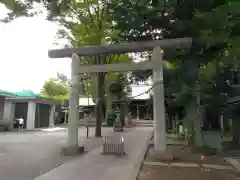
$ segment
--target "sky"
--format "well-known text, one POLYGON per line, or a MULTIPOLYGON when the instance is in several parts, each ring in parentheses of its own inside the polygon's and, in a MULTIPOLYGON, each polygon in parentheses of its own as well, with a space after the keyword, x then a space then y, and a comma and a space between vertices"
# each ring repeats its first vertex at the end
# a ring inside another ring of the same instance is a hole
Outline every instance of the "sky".
MULTIPOLYGON (((52 77, 56 77, 57 72, 63 73, 69 77, 70 73, 70 59, 52 59, 48 58, 48 49, 62 48, 60 47, 64 45, 56 45, 54 44, 56 32, 57 32, 58 28, 57 24, 49 21, 45 20, 43 16, 37 16, 29 18, 19 18, 11 23, 5 24, 0 22, 0 90, 13 91, 31 90, 36 93, 40 92, 46 80, 52 77)), ((146 87, 140 87, 136 88, 133 88, 134 96, 145 91, 146 91, 146 87)), ((0 19, 5 16, 7 10, 0 4, 0 19)))
MULTIPOLYGON (((57 31, 58 27, 55 23, 49 22, 44 19, 44 17, 38 16, 31 18, 20 18, 8 24, 0 23, 0 89, 4 90, 13 91, 21 91, 24 89, 32 90, 35 92, 40 92, 41 88, 42 88, 44 83, 48 78, 56 76, 57 72, 63 73, 69 76, 70 72, 70 59, 52 59, 48 58, 48 49, 59 48, 59 46, 54 45, 55 35, 57 31)), ((0 5, 0 19, 4 14, 4 8, 0 5)))

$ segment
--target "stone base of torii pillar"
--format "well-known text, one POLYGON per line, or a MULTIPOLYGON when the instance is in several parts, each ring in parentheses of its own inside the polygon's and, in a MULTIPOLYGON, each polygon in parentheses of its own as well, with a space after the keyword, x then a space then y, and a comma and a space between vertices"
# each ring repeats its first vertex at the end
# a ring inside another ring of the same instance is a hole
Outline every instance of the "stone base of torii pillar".
POLYGON ((61 153, 60 154, 64 156, 70 156, 77 155, 83 153, 84 153, 84 146, 75 147, 77 146, 69 147, 68 145, 67 147, 63 147, 61 150, 61 153))

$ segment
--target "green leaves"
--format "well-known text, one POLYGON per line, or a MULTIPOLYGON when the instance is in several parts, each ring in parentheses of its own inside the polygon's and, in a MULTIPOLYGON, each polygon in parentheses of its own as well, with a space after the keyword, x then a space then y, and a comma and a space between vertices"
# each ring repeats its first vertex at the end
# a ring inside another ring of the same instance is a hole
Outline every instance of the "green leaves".
POLYGON ((29 16, 30 14, 28 13, 28 9, 31 9, 32 7, 30 3, 29 2, 27 3, 23 3, 22 1, 16 0, 0 0, 0 4, 6 5, 5 6, 9 11, 9 12, 5 18, 4 19, 0 19, 0 21, 5 22, 5 23, 10 21, 18 17, 25 16, 29 16))
POLYGON ((203 13, 204 12, 196 12, 195 17, 196 17, 195 21, 199 23, 200 32, 200 37, 203 42, 207 43, 212 46, 221 43, 225 43, 227 44, 226 48, 231 48, 230 52, 231 51, 228 55, 230 56, 234 56, 233 52, 237 53, 238 52, 240 48, 240 44, 238 40, 240 35, 240 31, 238 31, 240 28, 240 20, 239 22, 240 14, 239 10, 240 6, 240 2, 232 2, 215 8, 212 11, 203 13))
MULTIPOLYGON (((58 33, 59 38, 67 38, 69 41, 72 47, 86 46, 93 45, 110 44, 117 41, 118 35, 118 31, 112 28, 113 21, 109 18, 109 14, 106 5, 106 1, 90 0, 83 0, 79 1, 74 1, 74 3, 70 4, 68 10, 61 11, 55 18, 62 26, 58 33)), ((132 62, 128 55, 110 55, 106 56, 101 56, 81 57, 81 64, 106 64, 113 63, 132 62)), ((97 74, 82 74, 83 84, 84 89, 87 93, 90 96, 95 100, 97 92, 96 94, 97 86, 96 88, 97 78, 97 74)), ((109 84, 113 83, 112 80, 117 81, 118 73, 111 73, 103 74, 105 73, 100 73, 106 80, 102 86, 106 92, 109 87, 109 84)))
POLYGON ((45 83, 41 91, 41 95, 46 98, 49 98, 59 102, 62 102, 68 99, 69 85, 69 81, 66 76, 60 73, 57 74, 58 78, 51 78, 45 82, 45 83))
POLYGON ((67 85, 57 82, 55 79, 52 78, 50 79, 49 80, 45 82, 42 92, 44 94, 46 94, 50 96, 63 95, 69 94, 68 93, 68 89, 67 85))
POLYGON ((60 38, 65 38, 69 39, 72 46, 75 47, 86 45, 93 45, 106 44, 110 43, 116 39, 116 32, 111 29, 112 23, 109 19, 107 12, 108 12, 106 8, 105 1, 91 0, 83 0, 81 1, 75 1, 75 3, 70 5, 68 11, 64 11, 56 17, 55 15, 55 20, 59 21, 62 27, 59 31, 60 38))

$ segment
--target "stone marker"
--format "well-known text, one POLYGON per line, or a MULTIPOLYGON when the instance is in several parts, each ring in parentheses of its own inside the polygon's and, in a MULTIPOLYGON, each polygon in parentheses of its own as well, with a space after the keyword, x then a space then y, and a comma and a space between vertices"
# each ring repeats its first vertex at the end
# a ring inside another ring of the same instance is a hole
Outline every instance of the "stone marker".
POLYGON ((120 120, 120 115, 121 114, 117 115, 114 125, 113 129, 115 133, 116 132, 123 132, 123 129, 122 124, 120 120))
POLYGON ((131 112, 129 112, 126 118, 125 127, 130 128, 132 127, 132 119, 131 112))

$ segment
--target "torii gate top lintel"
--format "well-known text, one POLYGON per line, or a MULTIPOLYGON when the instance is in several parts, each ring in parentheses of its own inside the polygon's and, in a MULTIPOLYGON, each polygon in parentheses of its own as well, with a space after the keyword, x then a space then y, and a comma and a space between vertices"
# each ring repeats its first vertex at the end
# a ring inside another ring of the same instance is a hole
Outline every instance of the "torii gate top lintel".
POLYGON ((60 58, 71 57, 73 53, 74 55, 75 53, 81 56, 89 56, 93 55, 112 54, 128 53, 133 52, 140 52, 149 50, 153 50, 154 47, 159 46, 164 50, 167 49, 177 49, 188 48, 191 46, 192 42, 192 38, 177 38, 175 39, 171 39, 157 40, 138 42, 129 42, 118 44, 99 45, 97 46, 87 46, 76 48, 71 48, 59 49, 49 50, 48 54, 50 58, 60 58))

